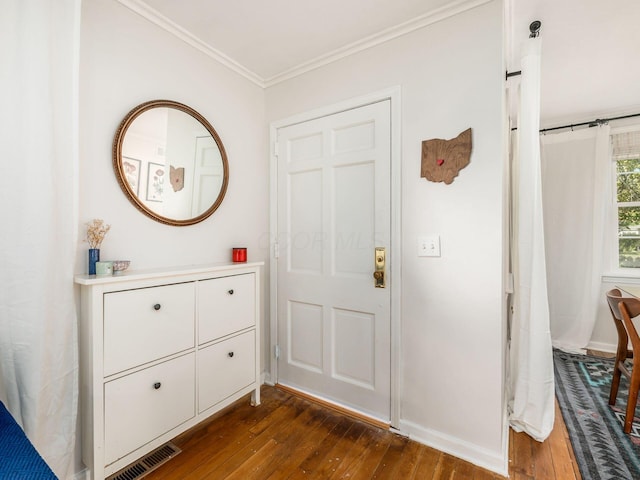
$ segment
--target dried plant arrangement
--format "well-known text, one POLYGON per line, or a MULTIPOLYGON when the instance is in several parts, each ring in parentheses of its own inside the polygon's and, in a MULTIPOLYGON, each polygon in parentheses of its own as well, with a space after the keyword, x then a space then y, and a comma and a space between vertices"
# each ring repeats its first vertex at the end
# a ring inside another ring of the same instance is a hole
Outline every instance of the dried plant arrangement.
POLYGON ((95 219, 91 222, 87 223, 87 241, 91 249, 99 249, 104 238, 106 234, 110 229, 110 225, 105 224, 102 219, 95 219))

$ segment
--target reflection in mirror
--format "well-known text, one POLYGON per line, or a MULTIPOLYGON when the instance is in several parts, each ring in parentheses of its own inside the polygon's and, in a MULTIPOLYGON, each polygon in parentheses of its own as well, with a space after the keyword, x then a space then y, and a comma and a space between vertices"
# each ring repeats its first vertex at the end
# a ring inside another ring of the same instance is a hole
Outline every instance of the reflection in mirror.
POLYGON ((157 221, 173 225, 189 225, 202 221, 213 213, 220 204, 225 194, 228 181, 228 163, 223 145, 213 127, 200 115, 188 106, 175 102, 158 100, 145 103, 135 108, 126 116, 116 134, 114 141, 114 168, 121 187, 132 203, 144 213, 157 221))

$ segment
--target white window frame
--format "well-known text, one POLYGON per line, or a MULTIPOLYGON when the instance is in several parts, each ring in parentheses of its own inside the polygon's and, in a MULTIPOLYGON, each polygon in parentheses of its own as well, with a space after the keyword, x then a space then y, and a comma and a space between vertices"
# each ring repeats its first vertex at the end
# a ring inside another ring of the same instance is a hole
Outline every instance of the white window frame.
MULTIPOLYGON (((612 185, 608 223, 608 231, 610 232, 608 254, 605 262, 609 263, 609 274, 603 275, 603 280, 618 281, 625 281, 628 283, 640 283, 640 267, 619 267, 618 207, 617 194, 617 160, 613 158, 613 154, 610 150, 610 168, 612 185)), ((627 126, 612 128, 610 132, 610 143, 612 136, 617 134, 635 131, 640 131, 640 123, 627 126)), ((636 206, 640 207, 640 202, 629 202, 624 206, 636 206)))

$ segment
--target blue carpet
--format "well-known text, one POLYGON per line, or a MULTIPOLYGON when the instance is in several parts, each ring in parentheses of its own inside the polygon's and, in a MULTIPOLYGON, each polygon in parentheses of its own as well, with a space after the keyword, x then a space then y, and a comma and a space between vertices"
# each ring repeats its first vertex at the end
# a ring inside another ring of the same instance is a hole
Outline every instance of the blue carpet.
POLYGON ((41 457, 25 435, 23 431, 10 414, 2 402, 0 402, 0 479, 15 480, 55 480, 57 478, 41 457))
POLYGON ((558 401, 570 438, 583 480, 640 480, 640 409, 637 408, 631 435, 623 433, 623 427, 628 391, 628 380, 623 376, 621 381, 616 404, 613 408, 608 403, 614 360, 584 355, 576 355, 554 350, 555 388, 558 401))

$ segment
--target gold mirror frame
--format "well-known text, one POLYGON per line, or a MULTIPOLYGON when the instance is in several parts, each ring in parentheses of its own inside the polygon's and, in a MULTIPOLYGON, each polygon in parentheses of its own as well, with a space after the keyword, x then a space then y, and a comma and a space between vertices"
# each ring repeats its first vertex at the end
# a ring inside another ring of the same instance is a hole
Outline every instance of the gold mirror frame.
POLYGON ((128 112, 116 131, 113 144, 112 157, 114 170, 119 184, 125 195, 134 206, 144 214, 154 220, 164 224, 176 226, 187 226, 201 222, 213 214, 221 204, 226 192, 228 184, 229 171, 227 155, 221 140, 214 128, 203 116, 189 106, 169 100, 153 100, 139 105, 128 112), (217 145, 221 158, 223 170, 223 180, 216 199, 208 209, 194 217, 185 219, 176 219, 167 217, 155 212, 143 203, 138 194, 133 191, 127 179, 122 160, 124 139, 130 126, 141 114, 152 109, 161 107, 175 109, 190 115, 206 129, 217 145))

